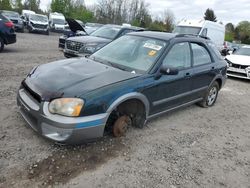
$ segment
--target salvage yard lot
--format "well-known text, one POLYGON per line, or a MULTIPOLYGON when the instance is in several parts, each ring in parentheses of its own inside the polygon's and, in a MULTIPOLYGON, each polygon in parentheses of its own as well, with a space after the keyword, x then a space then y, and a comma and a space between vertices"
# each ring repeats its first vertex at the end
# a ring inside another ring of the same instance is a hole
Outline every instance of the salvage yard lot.
POLYGON ((64 58, 62 52, 58 50, 58 33, 48 36, 36 34, 17 33, 17 43, 6 47, 0 55, 0 158, 0 187, 46 187, 50 186, 61 187, 249 187, 250 179, 250 82, 236 79, 228 79, 226 84, 221 91, 214 107, 210 108, 201 108, 195 105, 169 113, 149 122, 144 129, 137 129, 131 128, 126 136, 122 138, 114 138, 107 136, 93 143, 85 144, 81 146, 59 146, 42 138, 29 128, 18 112, 16 104, 16 92, 22 80, 34 66, 64 58))

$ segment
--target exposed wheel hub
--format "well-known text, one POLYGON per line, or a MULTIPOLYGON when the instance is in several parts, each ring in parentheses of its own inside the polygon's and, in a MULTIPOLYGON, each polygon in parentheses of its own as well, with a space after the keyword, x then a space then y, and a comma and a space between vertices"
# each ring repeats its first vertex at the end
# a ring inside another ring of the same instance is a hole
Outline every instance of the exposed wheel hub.
POLYGON ((126 115, 122 115, 124 116, 119 117, 115 122, 113 126, 113 133, 115 137, 120 137, 125 135, 127 131, 128 127, 129 126, 130 126, 132 122, 130 117, 126 115))

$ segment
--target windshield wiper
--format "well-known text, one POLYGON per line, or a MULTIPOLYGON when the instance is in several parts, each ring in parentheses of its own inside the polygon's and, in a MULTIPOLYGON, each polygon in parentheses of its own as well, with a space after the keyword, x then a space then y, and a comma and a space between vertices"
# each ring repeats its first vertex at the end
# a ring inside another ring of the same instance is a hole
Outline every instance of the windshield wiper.
POLYGON ((91 58, 89 59, 91 59, 98 62, 105 64, 118 69, 125 71, 129 71, 129 70, 118 65, 107 60, 99 59, 101 58, 96 58, 95 56, 91 56, 91 58))

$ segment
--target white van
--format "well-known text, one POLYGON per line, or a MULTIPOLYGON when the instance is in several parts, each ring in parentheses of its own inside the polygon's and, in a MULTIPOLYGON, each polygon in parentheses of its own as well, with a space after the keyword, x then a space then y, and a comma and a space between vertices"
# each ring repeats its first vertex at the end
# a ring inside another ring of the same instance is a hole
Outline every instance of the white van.
POLYGON ((184 34, 190 34, 202 36, 210 38, 215 44, 220 51, 223 46, 223 44, 225 36, 225 26, 219 23, 201 19, 202 20, 189 20, 183 19, 185 20, 180 21, 177 25, 173 32, 173 33, 184 34))
POLYGON ((35 12, 30 10, 22 10, 22 12, 21 17, 23 21, 25 26, 27 26, 27 24, 29 21, 29 15, 31 14, 35 14, 35 12))
POLYGON ((53 31, 57 31, 59 32, 64 31, 65 28, 67 23, 63 14, 55 12, 54 13, 50 13, 49 16, 49 20, 50 30, 53 31))

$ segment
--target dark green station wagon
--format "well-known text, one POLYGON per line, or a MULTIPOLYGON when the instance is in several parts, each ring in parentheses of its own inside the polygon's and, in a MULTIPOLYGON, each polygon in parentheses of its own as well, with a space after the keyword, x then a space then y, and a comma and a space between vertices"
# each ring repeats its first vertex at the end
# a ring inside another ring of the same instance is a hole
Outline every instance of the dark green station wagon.
POLYGON ((127 127, 130 125, 142 128, 148 120, 165 112, 196 103, 204 107, 213 106, 216 101, 219 91, 225 83, 227 65, 218 52, 211 41, 195 36, 145 31, 143 32, 130 33, 110 43, 87 58, 77 58, 62 60, 36 67, 32 70, 23 81, 17 95, 17 103, 24 118, 33 129, 43 136, 56 142, 71 144, 76 144, 102 137, 106 131, 112 131, 116 137, 125 134, 127 127))

